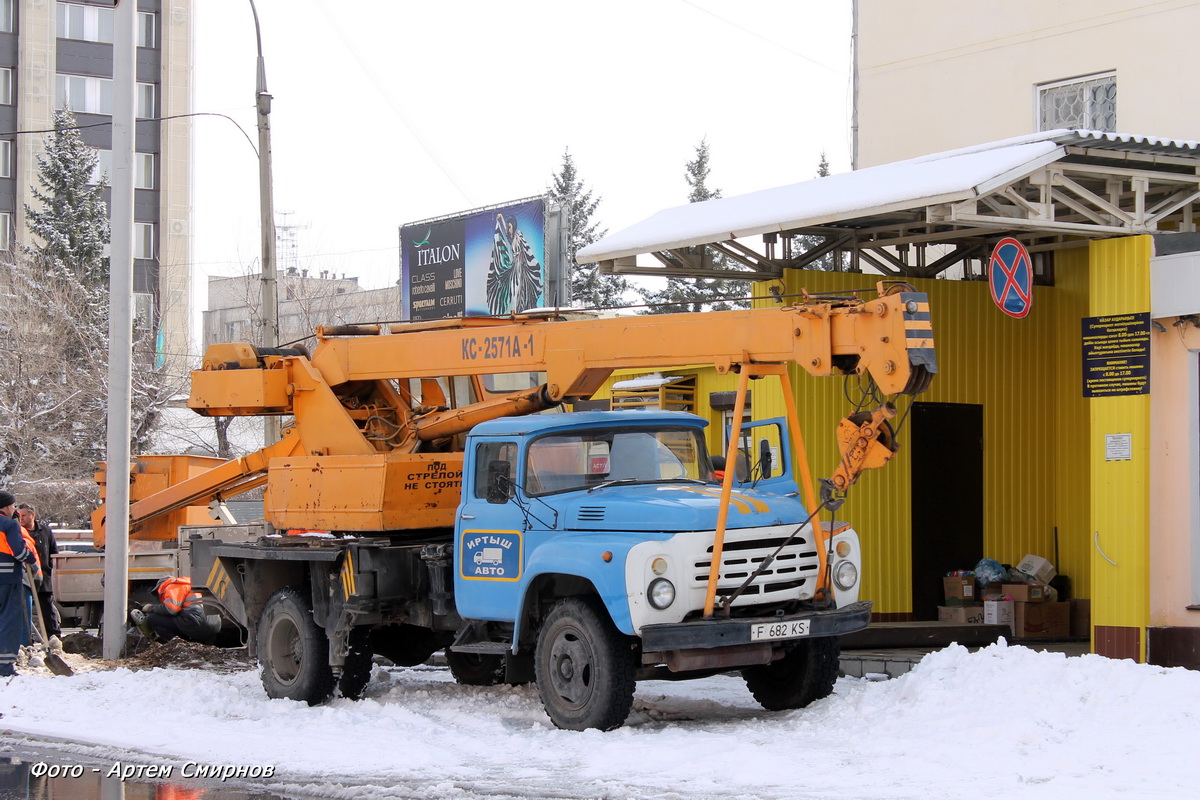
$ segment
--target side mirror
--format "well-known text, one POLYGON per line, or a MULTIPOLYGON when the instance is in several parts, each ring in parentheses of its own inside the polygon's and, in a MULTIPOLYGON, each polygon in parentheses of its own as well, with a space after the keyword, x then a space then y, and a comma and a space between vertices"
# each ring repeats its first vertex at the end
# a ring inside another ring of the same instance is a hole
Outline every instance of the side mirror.
POLYGON ((486 499, 489 504, 505 504, 513 495, 513 485, 509 477, 512 463, 502 460, 493 460, 488 463, 487 472, 487 484, 486 499))
POLYGON ((763 479, 768 479, 772 477, 773 470, 772 457, 770 442, 765 438, 759 440, 759 453, 760 473, 763 479))

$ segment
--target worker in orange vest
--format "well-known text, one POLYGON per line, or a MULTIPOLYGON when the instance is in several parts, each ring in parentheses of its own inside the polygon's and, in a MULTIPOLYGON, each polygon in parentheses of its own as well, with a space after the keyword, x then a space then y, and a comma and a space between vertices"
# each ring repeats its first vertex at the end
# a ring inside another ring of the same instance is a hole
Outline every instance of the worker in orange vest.
POLYGON ((31 570, 23 575, 23 582, 25 594, 26 616, 26 622, 24 634, 21 645, 29 645, 33 642, 34 620, 34 613, 33 604, 44 574, 42 567, 40 555, 37 550, 35 541, 30 532, 21 526, 21 534, 27 550, 33 553, 34 563, 30 565, 31 570), (31 585, 31 575, 33 584, 31 585))
POLYGON ((220 617, 210 618, 206 616, 200 593, 193 591, 189 577, 161 578, 155 586, 154 592, 161 602, 144 605, 140 611, 136 609, 131 612, 131 618, 147 638, 165 642, 177 637, 198 643, 209 644, 215 639, 220 627, 220 617))
POLYGON ((27 548, 22 537, 20 524, 11 517, 15 509, 15 497, 9 492, 0 490, 0 677, 15 676, 16 672, 14 667, 27 617, 21 606, 26 602, 22 581, 25 565, 36 565, 35 555, 27 548))

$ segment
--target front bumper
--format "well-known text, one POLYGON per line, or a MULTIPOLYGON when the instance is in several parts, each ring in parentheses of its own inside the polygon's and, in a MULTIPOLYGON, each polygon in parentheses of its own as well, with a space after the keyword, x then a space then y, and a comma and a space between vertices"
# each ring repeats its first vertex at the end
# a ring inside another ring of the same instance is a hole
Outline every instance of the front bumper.
POLYGON ((642 649, 644 653, 719 648, 735 646, 772 644, 798 640, 842 635, 866 628, 870 621, 872 602, 863 601, 838 609, 803 612, 781 616, 742 618, 711 618, 678 623, 665 623, 645 625, 641 628, 642 649), (809 620, 808 635, 768 641, 751 641, 751 630, 755 625, 796 621, 809 620))

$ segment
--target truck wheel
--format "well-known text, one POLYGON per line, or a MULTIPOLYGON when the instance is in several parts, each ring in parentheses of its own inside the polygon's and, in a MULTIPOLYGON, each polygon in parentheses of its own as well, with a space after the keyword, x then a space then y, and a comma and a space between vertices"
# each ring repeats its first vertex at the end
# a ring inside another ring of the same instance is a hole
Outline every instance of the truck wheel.
POLYGON ((337 685, 340 696, 354 700, 360 699, 370 680, 373 667, 373 654, 370 644, 371 629, 363 627, 356 627, 350 632, 348 651, 340 678, 337 685))
POLYGON ((505 671, 504 656, 500 655, 457 652, 447 648, 445 654, 451 672, 457 683, 472 686, 491 686, 503 682, 505 671))
POLYGON ((756 701, 766 709, 775 711, 802 708, 831 694, 838 675, 840 643, 837 637, 822 637, 801 642, 783 658, 769 664, 745 668, 742 673, 747 685, 756 701))
POLYGON ((603 609, 593 602, 580 598, 568 598, 557 603, 548 615, 539 633, 535 656, 536 679, 545 710, 557 727, 570 730, 600 729, 609 730, 622 725, 631 710, 635 685, 635 654, 627 639, 612 625, 603 609))
POLYGON ((329 642, 324 632, 313 620, 311 604, 296 587, 286 587, 275 592, 268 600, 257 627, 257 651, 260 659, 262 684, 269 697, 303 701, 314 706, 330 697, 334 684, 332 671, 328 662, 329 642))

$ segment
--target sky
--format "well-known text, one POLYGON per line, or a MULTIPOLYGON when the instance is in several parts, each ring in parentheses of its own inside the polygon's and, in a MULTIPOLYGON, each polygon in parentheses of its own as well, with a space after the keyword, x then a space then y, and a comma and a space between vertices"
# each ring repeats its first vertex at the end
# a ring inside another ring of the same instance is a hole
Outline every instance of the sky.
POLYGON ((444 667, 376 668, 361 702, 337 699, 313 708, 298 702, 266 699, 254 669, 230 673, 174 669, 94 671, 67 677, 27 674, 0 685, 1 728, 19 735, 57 739, 55 763, 72 765, 85 756, 106 764, 271 766, 270 787, 289 796, 337 798, 592 798, 898 800, 938 797, 1005 798, 1178 798, 1195 796, 1195 748, 1200 739, 1200 672, 1157 667, 1093 655, 1070 657, 1000 643, 973 653, 957 645, 929 654, 905 676, 883 681, 841 678, 832 695, 802 710, 771 714, 756 706, 740 678, 724 675, 693 682, 640 682, 628 724, 610 733, 557 731, 543 712, 535 686, 468 687, 455 685, 444 667))
MULTIPOLYGON (((823 151, 835 172, 849 169, 850 2, 799 3, 788 0, 610 0, 601 4, 532 0, 421 3, 390 0, 256 0, 270 94, 274 201, 280 224, 295 225, 299 267, 358 277, 366 289, 389 285, 399 278, 398 228, 409 222, 542 194, 569 148, 582 180, 602 198, 595 219, 612 232, 687 200, 684 168, 703 138, 711 148, 710 186, 728 196, 812 178, 823 151)), ((195 3, 194 111, 228 115, 199 117, 195 124, 194 250, 196 307, 205 309, 207 276, 257 272, 260 253, 255 98, 256 54, 253 17, 247 0, 205 0, 195 3)))

